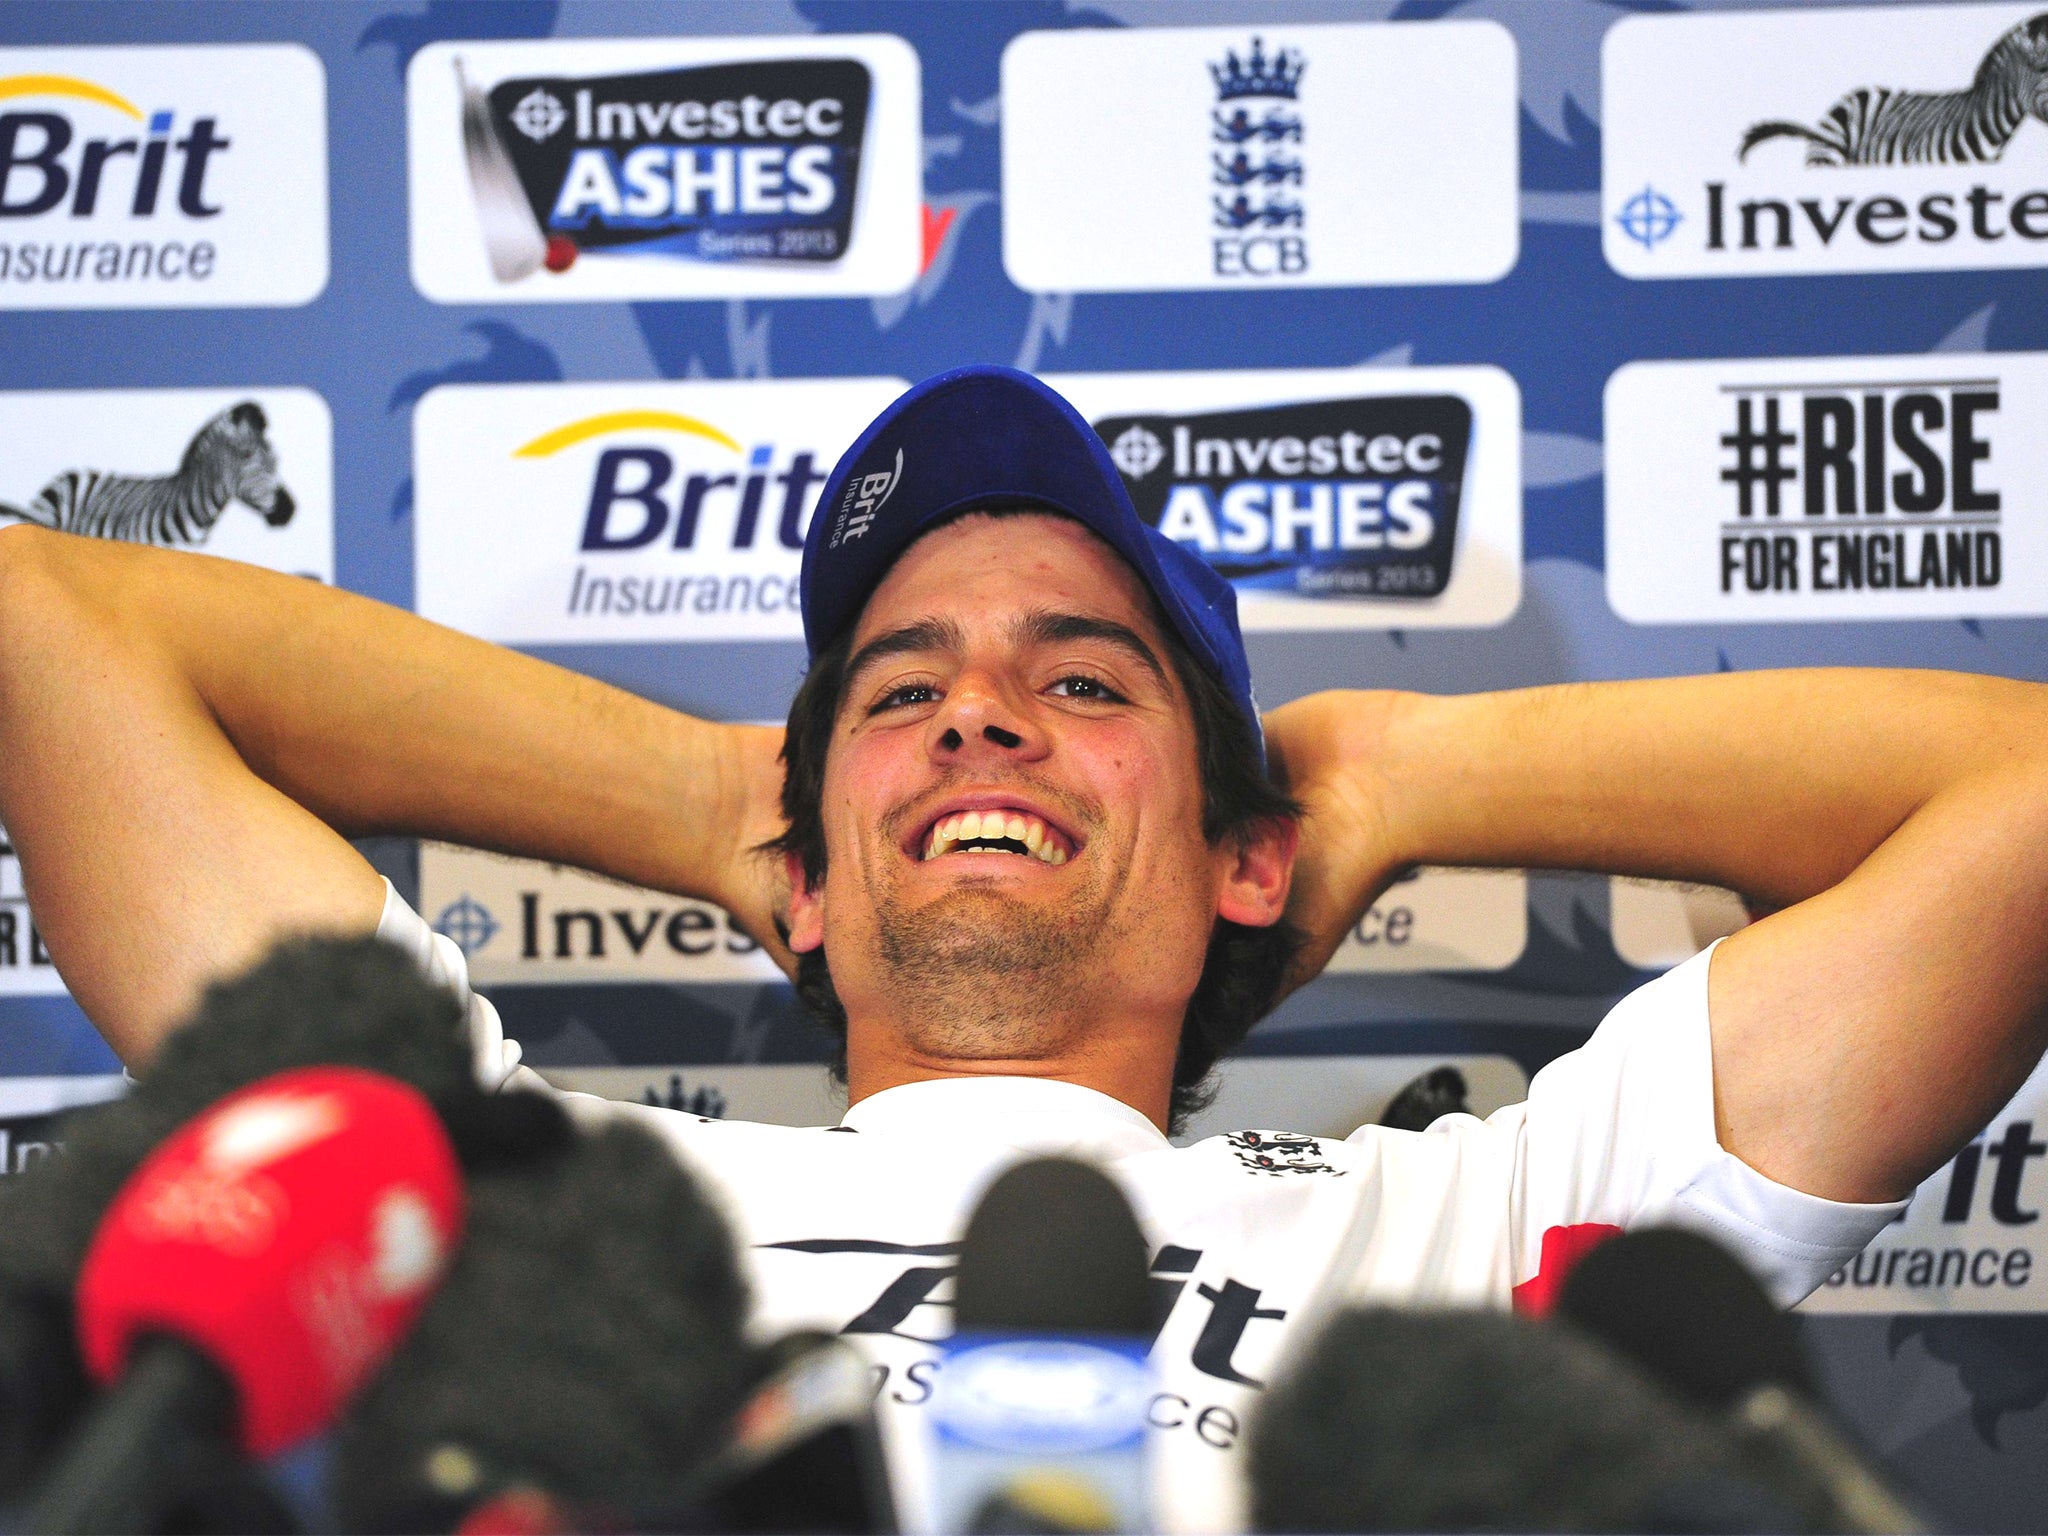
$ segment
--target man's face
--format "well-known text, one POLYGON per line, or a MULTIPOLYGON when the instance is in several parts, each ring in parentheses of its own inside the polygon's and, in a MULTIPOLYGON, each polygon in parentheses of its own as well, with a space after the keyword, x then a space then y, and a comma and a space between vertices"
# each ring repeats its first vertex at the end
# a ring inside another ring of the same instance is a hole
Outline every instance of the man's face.
POLYGON ((856 1079, 863 1038, 892 1031, 901 1051, 930 1062, 1037 1062, 1084 1052, 1106 1033, 1150 1032, 1168 1067, 1216 918, 1271 922, 1270 893, 1246 905, 1238 850, 1206 845, 1193 719, 1144 589, 1126 564, 1092 534, 1065 518, 1030 513, 997 518, 973 514, 923 537, 895 563, 857 621, 844 693, 827 758, 822 809, 829 870, 820 890, 799 894, 792 916, 795 949, 827 948, 835 988, 848 1013, 856 1079))

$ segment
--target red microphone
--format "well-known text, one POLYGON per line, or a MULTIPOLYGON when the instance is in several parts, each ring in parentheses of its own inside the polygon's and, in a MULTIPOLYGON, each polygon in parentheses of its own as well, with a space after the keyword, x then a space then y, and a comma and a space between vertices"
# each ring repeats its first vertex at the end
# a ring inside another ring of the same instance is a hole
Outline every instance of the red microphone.
POLYGON ((173 1461, 191 1462, 190 1446, 172 1449, 195 1431, 254 1456, 270 1455, 326 1427, 404 1335, 428 1300, 460 1240, 465 1201, 456 1155, 428 1099, 396 1079, 352 1068, 318 1067, 280 1073, 223 1098, 157 1148, 114 1198, 85 1257, 75 1301, 82 1354, 92 1376, 108 1388, 48 1482, 29 1525, 41 1531, 141 1529, 173 1461))

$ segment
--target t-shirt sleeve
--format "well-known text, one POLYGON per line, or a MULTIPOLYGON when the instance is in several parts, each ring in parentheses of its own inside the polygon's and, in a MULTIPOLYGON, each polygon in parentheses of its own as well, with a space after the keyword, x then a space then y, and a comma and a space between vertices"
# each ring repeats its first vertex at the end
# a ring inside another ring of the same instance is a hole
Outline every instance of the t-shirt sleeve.
POLYGON ((501 1020, 491 1001, 472 990, 463 953, 451 939, 434 931, 385 880, 386 899, 375 936, 404 950, 429 980, 452 991, 465 1008, 477 1080, 488 1092, 509 1086, 547 1090, 546 1082, 530 1069, 521 1066, 521 1049, 517 1041, 505 1039, 501 1020))
POLYGON ((1905 1203, 1847 1204, 1823 1199, 1774 1182, 1720 1147, 1715 1128, 1707 983, 1712 947, 1621 1000, 1583 1047, 1552 1062, 1534 1077, 1526 1103, 1497 1112, 1490 1124, 1519 1132, 1512 1195, 1512 1259, 1517 1290, 1545 1291, 1600 1229, 1667 1223, 1696 1229, 1737 1252, 1784 1306, 1797 1302, 1826 1280, 1904 1210, 1905 1203))

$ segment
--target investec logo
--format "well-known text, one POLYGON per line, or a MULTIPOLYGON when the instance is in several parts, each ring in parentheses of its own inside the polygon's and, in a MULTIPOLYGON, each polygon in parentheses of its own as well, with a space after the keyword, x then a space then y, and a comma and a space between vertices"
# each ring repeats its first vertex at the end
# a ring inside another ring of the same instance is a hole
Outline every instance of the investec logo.
POLYGON ((892 293, 915 281, 922 252, 919 74, 916 54, 900 37, 837 35, 831 37, 436 43, 414 54, 407 75, 413 273, 421 291, 443 302, 892 293))
POLYGON ((2048 613, 2048 530, 2036 512, 2048 475, 2048 440, 2029 427, 2048 406, 2048 355, 1988 354, 1969 358, 1941 356, 1632 364, 1618 371, 1607 387, 1607 561, 1609 596, 1623 617, 1652 622, 1849 618, 1961 618, 2048 613))
POLYGON ((458 58, 463 138, 473 193, 493 273, 502 282, 520 281, 541 267, 566 272, 584 249, 705 261, 834 262, 848 249, 858 189, 861 152, 872 86, 869 69, 856 58, 782 59, 589 78, 533 77, 505 79, 486 93, 467 81, 458 58))
POLYGON ((2016 6, 1947 6, 1624 19, 1610 31, 1605 52, 1605 245, 1615 266, 1632 276, 1716 275, 2037 265, 2048 259, 2048 128, 2036 120, 2048 114, 2048 12, 2016 6))
POLYGON ((415 413, 416 601, 425 616, 503 644, 796 638, 801 632, 798 580, 803 542, 829 470, 863 427, 905 387, 890 378, 779 381, 445 386, 428 392, 415 413))
POLYGON ((324 75, 316 57, 296 46, 246 48, 0 50, 0 307, 87 307, 299 303, 312 298, 325 283, 324 75))
POLYGON ((1321 598, 1438 596, 1449 586, 1472 421, 1471 406, 1456 395, 1421 395, 1340 399, 1179 415, 1110 416, 1095 421, 1142 517, 1240 585, 1321 598))

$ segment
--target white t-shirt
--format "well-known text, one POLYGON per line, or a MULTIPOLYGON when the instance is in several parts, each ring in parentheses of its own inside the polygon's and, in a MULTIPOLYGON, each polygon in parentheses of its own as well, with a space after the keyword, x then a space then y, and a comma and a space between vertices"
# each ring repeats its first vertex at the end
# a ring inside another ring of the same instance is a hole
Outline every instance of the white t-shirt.
MULTIPOLYGON (((1211 1531, 1241 1528, 1240 1454, 1247 1417, 1289 1342, 1313 1333, 1315 1319, 1345 1301, 1498 1306, 1535 1299, 1598 1230, 1669 1221, 1699 1229, 1734 1248, 1788 1305, 1827 1279, 1904 1207, 1832 1203, 1773 1183, 1720 1148, 1714 1130, 1706 990, 1709 956, 1704 953, 1623 999, 1584 1046, 1555 1060, 1534 1077, 1527 1100, 1488 1117, 1447 1116, 1421 1134, 1366 1125, 1341 1141, 1250 1129, 1176 1149, 1139 1111, 1094 1090, 1062 1082, 1008 1077, 945 1079, 891 1088, 853 1104, 838 1127, 798 1128, 712 1120, 673 1110, 564 1094, 577 1114, 629 1119, 659 1134, 722 1200, 745 1255, 762 1337, 806 1326, 844 1333, 871 1354, 899 1489, 917 1489, 918 1424, 950 1323, 950 1279, 960 1236, 983 1188, 1021 1156, 1076 1153, 1108 1168, 1130 1196, 1153 1253, 1153 1283, 1175 1299, 1154 1347, 1159 1506, 1165 1530, 1211 1531)), ((392 892, 379 931, 469 1001, 483 1080, 541 1087, 485 1000, 469 992, 463 956, 392 892)))

